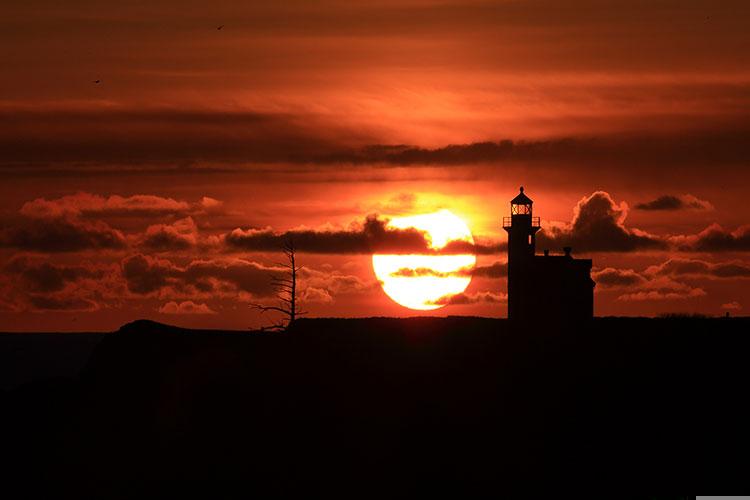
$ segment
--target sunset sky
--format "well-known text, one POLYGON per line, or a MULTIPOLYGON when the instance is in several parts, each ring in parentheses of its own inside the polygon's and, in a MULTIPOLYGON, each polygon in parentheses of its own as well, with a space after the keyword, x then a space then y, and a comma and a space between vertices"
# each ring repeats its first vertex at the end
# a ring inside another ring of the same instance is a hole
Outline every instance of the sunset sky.
POLYGON ((280 242, 290 235, 298 242, 303 308, 313 316, 506 315, 505 234, 500 223, 522 184, 543 222, 537 250, 572 245, 574 256, 594 259, 595 315, 652 315, 675 312, 746 315, 750 300, 750 2, 691 1, 382 1, 370 3, 335 1, 28 1, 5 4, 0 25, 0 170, 0 331, 111 330, 140 317, 186 326, 245 329, 275 322, 271 312, 261 315, 248 304, 274 302, 269 279, 280 259, 280 242), (372 254, 429 252, 423 233, 392 228, 388 220, 447 209, 464 221, 473 235, 476 266, 468 289, 433 312, 408 309, 387 298, 372 269, 372 254))

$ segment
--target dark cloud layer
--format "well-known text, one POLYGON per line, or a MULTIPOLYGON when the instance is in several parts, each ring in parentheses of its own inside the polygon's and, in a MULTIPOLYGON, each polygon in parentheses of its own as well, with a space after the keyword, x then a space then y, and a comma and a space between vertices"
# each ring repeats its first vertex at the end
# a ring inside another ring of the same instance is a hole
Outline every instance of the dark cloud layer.
POLYGON ((75 194, 53 199, 38 198, 23 204, 17 215, 7 217, 0 231, 0 246, 35 251, 52 253, 90 250, 123 249, 134 243, 145 250, 158 252, 185 250, 196 246, 198 239, 198 228, 193 218, 187 214, 221 215, 221 202, 206 196, 193 203, 151 195, 135 195, 127 197, 113 195, 106 197, 89 193, 81 192, 75 194), (153 224, 147 227, 144 233, 127 237, 121 230, 111 227, 111 220, 121 221, 123 217, 142 225, 154 219, 173 220, 172 224, 153 224), (174 220, 175 216, 186 216, 181 219, 174 220))
POLYGON ((73 252, 87 250, 97 250, 120 249, 127 247, 126 239, 122 232, 113 228, 101 221, 83 221, 68 217, 42 218, 30 218, 21 216, 14 219, 5 227, 0 230, 0 247, 5 247, 44 252, 73 252))
POLYGON ((136 295, 146 295, 169 288, 178 293, 217 294, 224 292, 246 292, 255 296, 268 296, 274 293, 270 277, 281 270, 256 263, 239 259, 225 260, 196 260, 183 267, 178 266, 169 261, 140 254, 125 258, 122 263, 122 274, 126 281, 128 290, 136 295))
POLYGON ((28 300, 32 306, 32 310, 39 311, 47 311, 88 312, 100 309, 98 304, 92 300, 81 297, 56 295, 58 296, 36 295, 31 295, 28 300))
POLYGON ((660 275, 676 277, 684 276, 691 277, 704 277, 724 279, 743 278, 750 278, 750 265, 741 261, 717 262, 715 263, 697 259, 676 258, 672 258, 658 265, 652 266, 646 269, 645 273, 651 275, 660 275))
POLYGON ((704 297, 708 294, 704 289, 696 284, 708 280, 743 280, 750 279, 750 265, 740 261, 710 262, 702 260, 674 257, 656 265, 651 266, 640 272, 630 269, 619 269, 610 267, 592 272, 592 277, 597 284, 597 290, 621 290, 618 300, 643 302, 684 300, 704 297))
POLYGON ((125 197, 117 195, 113 195, 106 197, 85 192, 80 192, 53 199, 40 198, 24 203, 20 210, 21 214, 29 217, 40 218, 50 218, 68 216, 100 217, 107 216, 155 217, 176 214, 185 214, 204 205, 206 198, 195 204, 179 200, 151 195, 136 195, 125 197))
POLYGON ((507 263, 501 262, 496 262, 488 266, 478 266, 473 269, 472 275, 477 277, 496 278, 507 277, 507 263))
POLYGON ((284 232, 277 232, 270 228, 262 229, 236 229, 224 236, 224 240, 229 249, 262 252, 278 252, 287 241, 292 241, 299 252, 312 253, 349 254, 389 253, 397 254, 410 253, 432 254, 493 253, 498 251, 503 247, 487 243, 472 244, 468 242, 458 240, 448 242, 442 249, 436 250, 430 247, 430 239, 426 233, 413 228, 402 229, 389 227, 388 220, 371 213, 364 221, 354 223, 349 229, 331 230, 298 229, 284 232))
POLYGON ((93 279, 100 278, 103 274, 103 270, 79 265, 63 265, 55 264, 45 261, 40 262, 22 257, 18 257, 11 260, 4 268, 4 272, 13 275, 22 281, 23 286, 27 291, 45 293, 62 291, 68 283, 72 283, 86 278, 93 279))
POLYGON ((705 229, 696 235, 675 237, 671 239, 676 248, 683 251, 708 252, 743 252, 750 251, 750 225, 744 225, 739 227, 733 231, 727 230, 720 225, 715 223, 705 229))
POLYGON ((615 290, 619 292, 617 300, 629 302, 644 302, 667 301, 694 299, 706 296, 706 292, 702 288, 690 285, 676 280, 679 276, 672 276, 666 273, 659 273, 651 272, 651 268, 643 272, 638 272, 632 269, 621 269, 609 267, 592 272, 592 277, 597 285, 596 292, 602 292, 615 290))
POLYGON ((750 148, 747 142, 750 137, 750 123, 733 123, 709 130, 667 134, 645 135, 630 134, 626 136, 605 135, 601 136, 552 138, 541 140, 505 140, 464 144, 454 144, 432 149, 408 145, 373 145, 354 152, 323 159, 327 162, 340 162, 360 164, 379 163, 397 165, 460 165, 484 163, 531 162, 552 161, 567 164, 590 164, 599 162, 611 165, 636 164, 646 162, 664 166, 736 163, 750 160, 750 148))
POLYGON ((0 277, 0 287, 5 295, 0 303, 6 309, 17 311, 92 311, 100 309, 108 301, 116 301, 120 290, 116 282, 111 281, 112 267, 105 265, 83 262, 75 265, 58 263, 39 257, 21 255, 13 258, 2 268, 3 273, 0 277))
POLYGON ((349 229, 315 231, 317 230, 292 230, 280 233, 269 228, 260 230, 254 229, 245 230, 236 229, 225 236, 225 242, 231 248, 254 251, 279 251, 287 241, 292 241, 300 252, 349 254, 356 253, 391 252, 401 253, 408 252, 427 252, 429 243, 425 233, 414 229, 397 229, 387 227, 388 221, 375 215, 369 215, 364 222, 349 229))
POLYGON ((661 196, 651 201, 636 204, 635 208, 640 210, 657 211, 669 211, 685 209, 706 210, 713 208, 709 202, 699 199, 692 195, 687 194, 682 196, 666 195, 661 196))
POLYGON ((361 131, 345 130, 333 123, 322 125, 319 117, 302 114, 272 114, 256 112, 240 112, 136 108, 116 110, 58 110, 52 113, 20 110, 0 110, 0 148, 4 153, 2 161, 7 166, 75 162, 92 164, 142 164, 167 162, 174 163, 209 161, 221 162, 318 163, 321 158, 329 157, 337 151, 347 150, 352 143, 362 142, 361 131))
POLYGON ((478 164, 505 165, 511 163, 563 164, 584 170, 599 169, 603 163, 612 167, 626 166, 645 172, 657 165, 666 170, 696 166, 719 165, 723 168, 736 169, 750 161, 750 121, 725 118, 707 129, 696 123, 688 130, 673 130, 654 134, 632 133, 623 136, 610 133, 538 139, 511 139, 448 145, 432 148, 410 145, 377 144, 377 133, 363 131, 361 126, 342 126, 339 121, 301 111, 275 114, 247 111, 148 109, 139 107, 131 109, 58 110, 52 113, 17 109, 0 110, 0 147, 4 154, 0 166, 18 175, 35 175, 49 167, 63 167, 74 170, 97 165, 152 165, 161 169, 164 164, 187 165, 212 163, 245 165, 252 164, 334 165, 453 166, 478 164))

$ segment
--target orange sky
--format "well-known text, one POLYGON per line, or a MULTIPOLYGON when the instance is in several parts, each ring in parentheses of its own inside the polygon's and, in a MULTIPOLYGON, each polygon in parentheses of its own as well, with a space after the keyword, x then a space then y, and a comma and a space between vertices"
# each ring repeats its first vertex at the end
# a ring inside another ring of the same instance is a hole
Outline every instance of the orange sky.
MULTIPOLYGON (((144 316, 181 325, 244 328, 264 323, 246 304, 265 297, 255 274, 278 258, 254 247, 232 245, 227 235, 237 228, 282 232, 301 227, 348 236, 372 213, 384 218, 447 208, 465 219, 476 237, 495 245, 504 242, 499 223, 519 185, 525 185, 545 226, 549 246, 573 242, 575 255, 594 258, 597 314, 655 314, 678 311, 743 314, 750 305, 750 212, 746 201, 750 155, 750 43, 748 2, 516 2, 386 1, 366 6, 349 2, 133 2, 71 1, 23 1, 6 7, 0 26, 0 166, 5 180, 0 187, 0 330, 114 329, 125 321, 144 316)), ((308 268, 309 310, 319 316, 419 315, 388 300, 375 282, 367 253, 331 250, 300 256, 308 268)), ((482 300, 484 292, 505 292, 503 276, 476 276, 466 293, 476 302, 442 308, 436 313, 504 316, 506 304, 482 300)), ((479 267, 506 261, 503 251, 479 255, 479 267)))

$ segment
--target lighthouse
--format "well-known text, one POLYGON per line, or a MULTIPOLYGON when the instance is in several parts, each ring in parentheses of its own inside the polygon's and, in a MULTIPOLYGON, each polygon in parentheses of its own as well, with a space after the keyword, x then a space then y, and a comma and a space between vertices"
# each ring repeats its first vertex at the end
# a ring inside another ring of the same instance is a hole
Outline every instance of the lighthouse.
POLYGON ((593 290, 595 285, 590 275, 592 264, 591 259, 576 259, 572 257, 572 249, 564 246, 562 255, 550 255, 549 250, 544 250, 543 255, 536 255, 536 234, 541 229, 540 218, 533 216, 533 202, 524 192, 524 188, 520 187, 519 194, 510 201, 510 217, 503 217, 503 228, 508 234, 508 257, 507 261, 508 289, 508 318, 512 320, 557 321, 581 321, 593 318, 593 290))

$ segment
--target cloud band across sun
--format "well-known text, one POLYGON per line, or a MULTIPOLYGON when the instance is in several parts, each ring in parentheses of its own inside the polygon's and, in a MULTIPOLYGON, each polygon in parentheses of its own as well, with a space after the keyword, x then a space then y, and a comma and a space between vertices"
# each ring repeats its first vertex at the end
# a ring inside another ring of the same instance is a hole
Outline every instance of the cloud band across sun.
MULTIPOLYGON (((373 269, 386 294, 396 302, 411 309, 422 310, 438 309, 448 303, 440 301, 448 297, 463 293, 471 281, 471 270, 476 263, 476 256, 471 253, 452 255, 435 255, 424 252, 420 254, 397 255, 385 253, 377 253, 372 256, 373 269)), ((433 213, 397 218, 390 221, 389 226, 401 230, 412 228, 422 231, 429 237, 430 250, 440 250, 451 242, 463 242, 473 245, 473 237, 466 223, 446 209, 433 213)))

